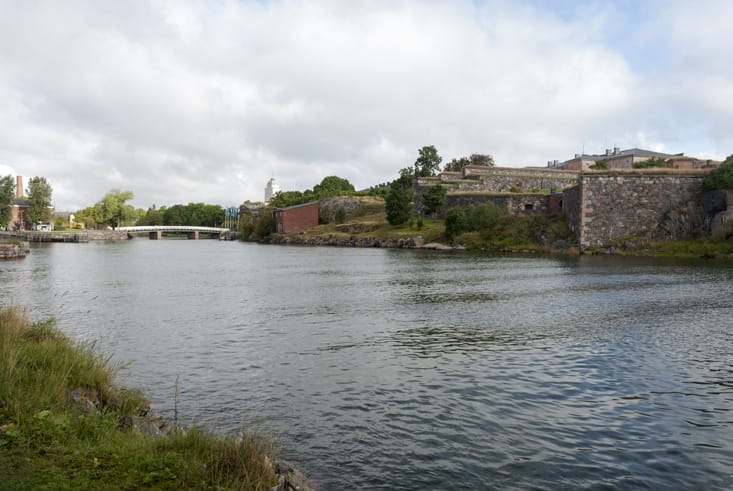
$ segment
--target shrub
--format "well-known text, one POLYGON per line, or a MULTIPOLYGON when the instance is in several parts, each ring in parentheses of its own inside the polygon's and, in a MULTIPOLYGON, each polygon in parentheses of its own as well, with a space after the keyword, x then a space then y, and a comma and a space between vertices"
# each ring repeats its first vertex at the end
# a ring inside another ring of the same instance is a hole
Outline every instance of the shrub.
POLYGON ((346 213, 345 208, 341 207, 336 211, 334 219, 337 224, 341 224, 345 222, 346 220, 346 213))
POLYGON ((706 188, 711 190, 718 189, 733 189, 733 155, 729 155, 721 164, 720 167, 711 171, 705 180, 704 184, 706 188))

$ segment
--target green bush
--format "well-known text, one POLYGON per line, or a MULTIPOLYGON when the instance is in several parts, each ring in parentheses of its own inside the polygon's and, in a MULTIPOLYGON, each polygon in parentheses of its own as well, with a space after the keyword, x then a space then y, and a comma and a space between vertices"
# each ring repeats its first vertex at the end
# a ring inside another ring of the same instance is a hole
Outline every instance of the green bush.
POLYGON ((336 211, 334 219, 337 224, 341 224, 345 222, 346 220, 346 213, 345 208, 341 207, 336 211))
POLYGON ((492 232, 500 222, 503 212, 498 206, 490 202, 486 203, 464 207, 451 208, 447 211, 445 221, 446 237, 450 242, 458 235, 467 232, 475 231, 484 232, 492 232))
POLYGON ((652 157, 644 161, 633 163, 631 167, 635 169, 656 168, 671 168, 672 164, 661 157, 652 157))
POLYGON ((733 189, 733 155, 729 155, 721 164, 719 168, 713 170, 707 177, 704 184, 706 188, 711 190, 718 189, 733 189))

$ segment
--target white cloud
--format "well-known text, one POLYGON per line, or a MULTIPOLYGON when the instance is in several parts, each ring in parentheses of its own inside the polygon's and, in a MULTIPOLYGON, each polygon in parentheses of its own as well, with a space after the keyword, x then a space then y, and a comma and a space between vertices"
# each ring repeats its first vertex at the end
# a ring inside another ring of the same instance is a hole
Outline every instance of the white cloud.
POLYGON ((5 15, 0 20, 0 122, 7 130, 0 134, 0 168, 29 176, 45 175, 53 185, 58 208, 72 209, 92 204, 113 187, 134 190, 139 207, 194 201, 235 204, 245 199, 261 199, 265 182, 274 174, 284 189, 306 189, 332 173, 350 179, 359 189, 395 178, 399 168, 412 164, 420 146, 434 143, 446 160, 475 152, 492 153, 500 165, 535 165, 582 150, 597 151, 610 146, 656 145, 678 151, 718 152, 731 143, 730 78, 730 48, 723 33, 704 29, 708 21, 725 28, 716 8, 731 9, 724 4, 691 10, 683 3, 650 7, 655 16, 638 25, 659 30, 658 37, 629 32, 630 40, 653 54, 654 46, 680 53, 680 61, 651 76, 631 63, 623 47, 608 39, 618 35, 619 5, 577 4, 568 16, 527 2, 294 2, 203 2, 101 3, 80 1, 68 2, 25 2, 0 6, 5 15))

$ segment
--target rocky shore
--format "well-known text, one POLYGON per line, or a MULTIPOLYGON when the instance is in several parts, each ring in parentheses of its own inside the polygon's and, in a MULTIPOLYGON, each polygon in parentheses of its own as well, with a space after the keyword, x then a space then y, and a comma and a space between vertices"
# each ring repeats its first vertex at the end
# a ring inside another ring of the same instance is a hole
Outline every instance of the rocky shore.
POLYGON ((328 246, 341 247, 383 248, 406 249, 452 250, 466 250, 463 245, 453 246, 432 242, 426 244, 422 236, 393 238, 363 237, 358 237, 354 235, 346 236, 340 236, 332 234, 317 236, 275 234, 264 239, 264 242, 269 244, 292 245, 328 246))
POLYGON ((0 243, 0 260, 5 259, 15 259, 24 258, 30 250, 29 243, 27 242, 18 242, 16 243, 0 243))

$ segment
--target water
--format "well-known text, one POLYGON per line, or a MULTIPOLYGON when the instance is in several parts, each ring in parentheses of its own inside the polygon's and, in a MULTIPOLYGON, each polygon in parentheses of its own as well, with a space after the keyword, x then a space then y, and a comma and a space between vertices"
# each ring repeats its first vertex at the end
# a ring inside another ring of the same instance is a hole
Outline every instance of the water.
POLYGON ((0 291, 4 302, 28 306, 34 317, 57 316, 61 328, 77 339, 89 339, 121 361, 133 361, 120 375, 124 382, 144 388, 158 410, 172 416, 175 379, 181 380, 179 411, 224 433, 256 420, 279 437, 283 456, 310 474, 323 489, 733 489, 733 265, 725 263, 668 261, 594 257, 560 259, 500 257, 420 251, 279 247, 228 242, 137 239, 126 243, 57 244, 35 247, 25 260, 0 263, 0 291))

